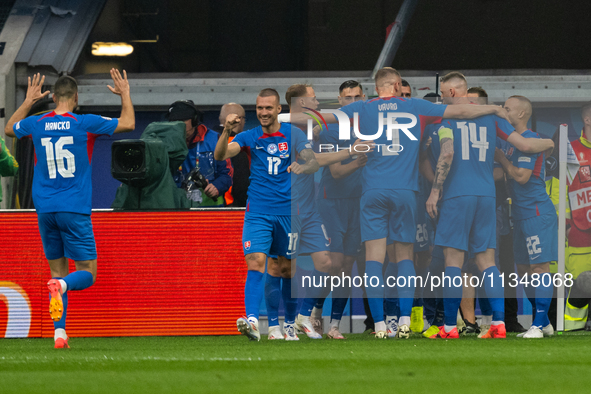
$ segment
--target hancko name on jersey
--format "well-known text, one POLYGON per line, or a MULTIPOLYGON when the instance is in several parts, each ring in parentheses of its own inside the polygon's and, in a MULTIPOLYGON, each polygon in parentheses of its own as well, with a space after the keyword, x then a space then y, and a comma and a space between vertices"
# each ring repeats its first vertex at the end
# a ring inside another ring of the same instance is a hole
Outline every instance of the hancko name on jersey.
POLYGON ((63 121, 61 122, 49 122, 45 124, 45 130, 69 130, 70 128, 70 121, 63 121))

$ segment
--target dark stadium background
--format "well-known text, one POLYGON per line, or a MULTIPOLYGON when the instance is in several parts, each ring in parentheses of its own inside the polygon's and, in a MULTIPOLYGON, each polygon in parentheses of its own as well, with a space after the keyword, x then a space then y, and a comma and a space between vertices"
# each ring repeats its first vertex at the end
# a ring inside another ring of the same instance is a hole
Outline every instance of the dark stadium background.
MULTIPOLYGON (((263 0, 252 2, 233 0, 172 0, 164 2, 157 0, 109 0, 88 40, 88 50, 79 60, 75 74, 102 72, 113 64, 113 60, 98 60, 90 55, 90 43, 97 41, 121 41, 155 39, 158 35, 159 42, 137 45, 133 54, 121 60, 118 65, 131 72, 174 72, 237 71, 244 72, 340 70, 372 70, 385 40, 387 26, 394 21, 403 0, 301 0, 281 1, 263 0)), ((418 4, 392 66, 402 70, 497 69, 589 69, 591 45, 588 19, 591 14, 591 2, 582 0, 564 1, 485 0, 435 1, 421 0, 418 4)))

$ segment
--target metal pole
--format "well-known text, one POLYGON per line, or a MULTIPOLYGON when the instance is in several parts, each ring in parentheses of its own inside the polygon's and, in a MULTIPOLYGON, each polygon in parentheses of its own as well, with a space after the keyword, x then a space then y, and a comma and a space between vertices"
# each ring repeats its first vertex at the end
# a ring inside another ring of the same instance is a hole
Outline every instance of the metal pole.
POLYGON ((399 46, 402 41, 405 32, 411 18, 415 10, 418 0, 405 0, 400 9, 393 26, 388 36, 372 73, 372 80, 377 72, 377 71, 384 67, 391 65, 399 46))
POLYGON ((559 198, 558 255, 558 274, 562 280, 560 281, 561 285, 557 289, 557 331, 564 331, 564 318, 565 296, 564 278, 565 274, 565 243, 566 221, 566 201, 567 155, 568 133, 568 127, 565 123, 560 126, 559 143, 559 198))

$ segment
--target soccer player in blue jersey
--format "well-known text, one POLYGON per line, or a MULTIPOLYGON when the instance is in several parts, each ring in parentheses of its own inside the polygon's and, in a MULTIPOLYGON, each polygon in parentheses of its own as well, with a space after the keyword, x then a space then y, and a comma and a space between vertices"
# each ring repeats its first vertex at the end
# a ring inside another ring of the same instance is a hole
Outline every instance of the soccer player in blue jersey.
MULTIPOLYGON (((361 233, 366 245, 366 275, 376 280, 366 288, 370 306, 376 326, 376 338, 387 338, 386 324, 384 320, 383 295, 384 285, 382 266, 386 253, 387 240, 393 240, 398 270, 398 290, 400 309, 398 337, 408 338, 410 334, 410 318, 416 282, 413 260, 413 249, 416 236, 416 193, 418 189, 418 157, 420 140, 427 125, 441 121, 443 117, 460 118, 470 118, 493 113, 504 114, 500 107, 490 106, 458 105, 454 106, 436 105, 424 100, 401 97, 401 76, 394 68, 386 67, 376 73, 375 81, 378 98, 367 101, 358 101, 340 109, 347 117, 354 120, 354 132, 357 138, 375 140, 376 150, 368 155, 368 161, 363 170, 361 208, 361 233)), ((324 117, 327 123, 337 122, 337 117, 327 113, 324 117)), ((303 123, 307 117, 292 117, 292 121, 303 123)))
MULTIPOLYGON (((495 160, 501 164, 509 179, 513 204, 514 232, 514 256, 520 276, 529 275, 525 290, 535 312, 532 324, 528 331, 517 336, 525 338, 541 338, 553 335, 554 331, 547 316, 553 292, 552 279, 550 272, 550 261, 557 261, 558 229, 557 218, 555 208, 546 191, 545 176, 545 153, 527 154, 515 149, 506 157, 502 150, 496 149, 495 160)), ((511 123, 524 138, 540 139, 538 134, 529 129, 527 125, 532 113, 532 103, 524 96, 511 96, 504 105, 511 123)))
MULTIPOLYGON (((325 226, 330 243, 331 275, 340 275, 350 276, 361 247, 359 217, 359 208, 361 193, 361 170, 367 161, 367 154, 361 153, 352 157, 324 168, 320 182, 317 197, 318 210, 325 226)), ((339 326, 349 295, 350 288, 344 286, 340 286, 333 291, 330 327, 327 336, 333 339, 344 339, 339 326)), ((332 124, 320 131, 319 140, 320 152, 334 152, 341 148, 348 148, 350 141, 339 141, 339 130, 336 125, 332 124)), ((338 102, 342 107, 355 101, 366 100, 361 84, 353 79, 342 83, 339 88, 338 102)), ((324 293, 318 299, 310 317, 314 330, 322 333, 322 307, 330 289, 325 289, 324 293)))
MULTIPOLYGON (((246 318, 238 318, 237 323, 238 330, 252 340, 261 340, 258 326, 259 306, 263 296, 263 283, 267 255, 278 255, 278 264, 282 267, 291 267, 296 261, 300 229, 299 217, 292 211, 291 196, 291 174, 292 166, 297 167, 298 172, 309 174, 314 173, 319 168, 310 144, 302 131, 287 124, 280 124, 276 117, 281 111, 280 98, 276 91, 270 88, 261 90, 256 101, 256 112, 261 126, 239 133, 229 144, 227 142, 234 125, 240 121, 235 113, 228 115, 223 132, 217 143, 214 155, 216 160, 225 160, 238 154, 243 146, 251 149, 251 175, 243 232, 243 249, 248 270, 245 288, 245 300, 246 318), (305 162, 300 165, 294 165, 297 154, 305 162)), ((284 329, 286 339, 297 340, 294 325, 285 324, 284 329)))
POLYGON ((48 114, 24 118, 35 103, 50 92, 41 92, 44 80, 39 74, 29 79, 25 101, 11 117, 5 128, 6 135, 21 138, 29 137, 33 140, 36 156, 33 183, 33 199, 38 216, 39 229, 45 254, 50 267, 52 278, 48 283, 51 298, 49 311, 54 323, 54 334, 55 348, 69 348, 67 335, 65 330, 69 291, 82 290, 91 286, 96 281, 97 257, 91 220, 92 172, 91 163, 94 141, 101 135, 132 131, 135 126, 135 118, 126 71, 122 77, 118 70, 112 69, 110 73, 115 87, 107 86, 111 91, 121 97, 122 108, 120 119, 114 119, 93 115, 79 115, 72 112, 78 105, 78 95, 76 79, 64 75, 55 82, 53 98, 57 108, 48 114), (69 273, 68 258, 75 260, 76 272, 69 273))
MULTIPOLYGON (((518 144, 526 150, 541 151, 554 147, 551 140, 528 141, 515 132, 509 122, 494 115, 489 115, 470 120, 444 120, 438 132, 438 138, 434 138, 431 147, 438 160, 433 185, 427 204, 427 211, 433 219, 438 215, 437 201, 442 198, 441 213, 437 227, 435 245, 443 247, 445 262, 444 298, 445 324, 438 334, 439 338, 459 338, 455 320, 462 296, 461 268, 464 263, 464 254, 468 251, 475 253, 475 262, 484 275, 484 287, 493 311, 493 319, 491 327, 483 338, 506 338, 506 331, 504 325, 504 291, 499 272, 494 263, 494 250, 496 246, 496 220, 495 193, 493 175, 493 147, 497 137, 518 144), (453 155, 457 150, 459 157, 453 155)), ((464 76, 457 72, 451 72, 441 79, 441 89, 444 102, 453 103, 448 108, 456 107, 467 101, 464 95, 457 97, 452 91, 467 86, 464 76)), ((480 109, 485 106, 473 106, 480 109)))
MULTIPOLYGON (((332 263, 329 253, 330 239, 327 234, 316 206, 314 175, 303 173, 299 167, 302 160, 298 159, 293 165, 292 201, 301 221, 300 241, 298 254, 309 254, 314 262, 313 279, 317 284, 330 273, 332 263)), ((279 338, 278 317, 278 301, 275 295, 279 294, 280 275, 283 289, 282 293, 286 309, 286 324, 290 324, 295 316, 297 300, 291 296, 291 279, 295 273, 295 266, 278 266, 274 260, 269 260, 267 267, 267 273, 265 289, 270 325, 269 338, 279 338)), ((306 289, 307 295, 294 322, 297 331, 305 333, 310 339, 319 339, 323 336, 315 330, 310 319, 311 312, 318 299, 327 286, 311 287, 306 289)), ((294 84, 287 89, 286 98, 292 114, 316 109, 318 105, 313 87, 305 84, 294 84)), ((325 166, 351 157, 351 153, 348 149, 339 152, 319 153, 315 155, 319 166, 325 166)))

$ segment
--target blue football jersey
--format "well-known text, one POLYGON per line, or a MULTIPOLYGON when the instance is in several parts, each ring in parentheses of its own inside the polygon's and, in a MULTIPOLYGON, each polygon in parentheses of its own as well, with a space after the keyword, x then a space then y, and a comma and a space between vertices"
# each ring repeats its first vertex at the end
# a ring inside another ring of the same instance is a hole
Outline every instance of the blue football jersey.
MULTIPOLYGON (((493 174, 495 149, 497 136, 505 141, 515 129, 506 120, 494 115, 488 115, 469 120, 444 119, 440 128, 446 127, 452 130, 454 138, 454 156, 450 170, 443 186, 443 200, 461 196, 483 196, 496 197, 493 174)), ((438 134, 432 136, 431 148, 435 159, 439 158, 441 146, 438 134)))
POLYGON ((250 183, 247 194, 248 194, 247 211, 257 213, 276 215, 291 215, 291 174, 287 172, 287 168, 296 158, 297 153, 305 149, 311 149, 311 145, 302 131, 288 123, 282 123, 280 128, 277 132, 270 134, 265 134, 260 126, 240 133, 231 141, 238 143, 240 147, 249 147, 251 152, 251 168, 250 183))
MULTIPOLYGON (((318 198, 359 198, 361 195, 361 179, 362 169, 358 169, 348 176, 340 179, 335 179, 332 174, 328 165, 322 168, 322 176, 319 185, 319 189, 318 198)), ((338 139, 339 127, 335 124, 330 124, 327 129, 323 129, 320 135, 319 144, 322 149, 320 153, 327 152, 336 152, 338 148, 349 148, 351 141, 342 141, 338 139)), ((354 160, 354 158, 349 158, 341 162, 343 166, 354 160)))
MULTIPOLYGON (((427 125, 440 122, 447 106, 434 104, 422 99, 395 97, 386 97, 363 101, 357 101, 339 109, 353 120, 353 128, 359 130, 364 139, 374 140, 377 145, 374 151, 368 154, 368 161, 363 170, 362 178, 363 192, 372 189, 378 189, 409 190, 418 191, 418 162, 420 142, 427 125)), ((351 133, 350 141, 351 145, 356 139, 356 135, 351 133)))
MULTIPOLYGON (((533 170, 528 182, 522 185, 513 179, 509 179, 509 188, 512 199, 513 208, 512 213, 515 219, 520 220, 542 215, 550 212, 554 212, 555 208, 546 191, 545 176, 545 157, 544 153, 528 154, 520 151, 508 143, 509 147, 514 148, 508 150, 505 154, 515 167, 533 170)), ((526 130, 521 135, 525 138, 540 138, 538 134, 530 130, 526 130)))
POLYGON ((30 136, 33 141, 35 149, 35 165, 32 189, 33 201, 37 211, 42 213, 55 212, 69 212, 87 214, 91 214, 92 198, 92 177, 91 161, 94 144, 97 137, 104 134, 112 135, 118 124, 118 120, 94 115, 82 115, 67 113, 59 115, 53 111, 43 115, 29 117, 18 122, 13 127, 14 132, 19 139, 30 136))

